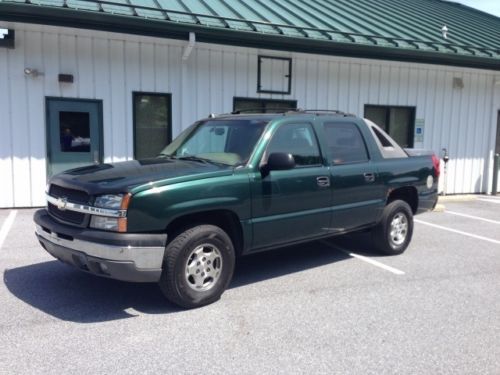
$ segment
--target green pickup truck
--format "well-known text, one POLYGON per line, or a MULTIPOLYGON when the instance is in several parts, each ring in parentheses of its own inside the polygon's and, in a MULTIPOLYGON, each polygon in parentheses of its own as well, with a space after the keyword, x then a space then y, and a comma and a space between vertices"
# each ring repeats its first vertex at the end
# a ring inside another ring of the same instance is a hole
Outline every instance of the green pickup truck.
POLYGON ((214 116, 198 121, 185 130, 155 158, 97 165, 70 170, 51 178, 46 191, 47 207, 35 212, 36 234, 42 246, 57 259, 90 273, 121 280, 139 282, 158 282, 167 299, 185 308, 199 307, 218 300, 231 281, 236 257, 243 255, 356 231, 371 230, 374 246, 384 254, 400 254, 407 248, 412 236, 414 214, 433 209, 437 201, 437 185, 439 174, 439 160, 434 154, 401 149, 384 131, 371 121, 335 111, 295 111, 274 114, 233 114, 214 116))

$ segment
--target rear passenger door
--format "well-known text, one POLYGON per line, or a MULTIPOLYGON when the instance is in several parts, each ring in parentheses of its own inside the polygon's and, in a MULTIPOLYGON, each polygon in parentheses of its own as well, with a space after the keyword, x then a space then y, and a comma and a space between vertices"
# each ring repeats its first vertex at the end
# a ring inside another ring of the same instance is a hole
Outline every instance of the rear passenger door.
POLYGON ((343 120, 344 121, 322 121, 322 127, 327 156, 330 163, 332 196, 332 214, 331 227, 334 232, 340 232, 374 223, 379 216, 379 210, 383 207, 384 197, 383 185, 375 163, 371 161, 366 144, 357 123, 343 120))

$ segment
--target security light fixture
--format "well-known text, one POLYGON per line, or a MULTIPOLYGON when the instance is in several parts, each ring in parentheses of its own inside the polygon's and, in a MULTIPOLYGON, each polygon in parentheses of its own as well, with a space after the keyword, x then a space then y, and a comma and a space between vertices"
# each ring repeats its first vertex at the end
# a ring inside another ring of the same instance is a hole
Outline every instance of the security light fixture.
POLYGON ((452 86, 453 84, 453 89, 463 89, 464 87, 464 83, 462 78, 458 77, 453 77, 452 86))
POLYGON ((38 78, 36 77, 41 76, 44 74, 36 69, 30 68, 25 68, 24 71, 25 76, 33 78, 38 78))

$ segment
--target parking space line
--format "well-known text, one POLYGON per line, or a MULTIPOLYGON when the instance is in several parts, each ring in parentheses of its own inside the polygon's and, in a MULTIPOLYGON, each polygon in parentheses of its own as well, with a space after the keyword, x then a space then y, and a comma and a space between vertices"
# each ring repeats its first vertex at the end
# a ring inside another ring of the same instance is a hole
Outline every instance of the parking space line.
POLYGON ((3 224, 0 230, 0 249, 1 251, 4 242, 14 222, 17 212, 17 210, 12 210, 3 224))
POLYGON ((360 260, 375 266, 383 269, 397 275, 403 275, 406 273, 405 272, 390 266, 384 264, 378 261, 372 259, 368 257, 353 253, 336 245, 333 245, 326 241, 320 241, 324 244, 328 246, 333 249, 343 252, 348 255, 352 257, 360 260))
POLYGON ((466 232, 435 224, 423 221, 418 219, 414 219, 415 222, 426 225, 436 228, 455 233, 474 238, 486 241, 500 245, 500 241, 485 237, 466 232))
POLYGON ((500 225, 500 221, 492 220, 493 219, 488 219, 472 215, 465 214, 453 211, 446 210, 443 212, 450 214, 464 217, 487 222, 500 225))
POLYGON ((477 198, 478 201, 488 202, 491 203, 500 204, 500 199, 484 198, 477 198))

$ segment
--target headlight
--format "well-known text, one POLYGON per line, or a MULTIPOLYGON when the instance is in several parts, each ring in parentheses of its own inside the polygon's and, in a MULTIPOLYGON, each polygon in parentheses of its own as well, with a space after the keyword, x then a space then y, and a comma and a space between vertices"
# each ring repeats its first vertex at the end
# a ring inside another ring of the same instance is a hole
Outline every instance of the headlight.
MULTIPOLYGON (((131 194, 108 194, 95 197, 94 207, 112 210, 121 210, 126 216, 126 211, 130 202, 131 194)), ((91 215, 90 227, 104 230, 122 232, 127 232, 127 217, 112 217, 96 215, 91 215)))
POLYGON ((110 209, 120 209, 122 205, 124 194, 108 194, 106 195, 101 195, 96 197, 94 204, 95 207, 110 209))

